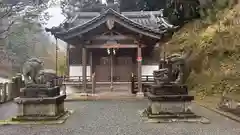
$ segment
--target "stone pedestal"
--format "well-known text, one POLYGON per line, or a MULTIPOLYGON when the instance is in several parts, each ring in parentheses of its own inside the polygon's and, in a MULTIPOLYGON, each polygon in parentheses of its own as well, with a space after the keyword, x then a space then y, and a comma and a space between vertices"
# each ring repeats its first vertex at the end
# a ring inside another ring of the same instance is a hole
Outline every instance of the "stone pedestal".
POLYGON ((149 115, 148 115, 151 119, 152 117, 159 118, 164 118, 188 117, 195 117, 195 116, 191 111, 190 106, 191 102, 194 98, 193 96, 185 95, 154 95, 148 91, 147 96, 150 102, 149 103, 149 107, 148 111, 149 115))
POLYGON ((49 88, 45 87, 28 87, 21 90, 21 96, 14 99, 14 100, 18 107, 18 113, 16 117, 12 119, 15 120, 29 120, 33 121, 38 120, 55 120, 59 118, 65 114, 64 105, 64 101, 66 97, 66 95, 60 95, 60 88, 58 87, 49 88))
POLYGON ((60 95, 60 87, 57 86, 53 87, 48 87, 44 86, 40 87, 41 86, 37 87, 32 87, 22 88, 20 91, 20 98, 35 98, 42 97, 40 98, 45 97, 55 97, 59 95, 60 95))
POLYGON ((191 118, 198 117, 193 113, 191 111, 190 107, 191 101, 195 99, 194 98, 193 96, 188 95, 188 91, 186 86, 184 84, 183 86, 174 84, 166 83, 168 84, 156 85, 152 85, 150 91, 151 92, 146 93, 147 96, 149 100, 148 115, 149 118, 162 118, 160 119, 169 118, 180 118, 178 119, 187 118, 191 118))
POLYGON ((188 90, 186 85, 180 85, 168 83, 164 84, 162 84, 160 85, 154 84, 150 86, 150 92, 154 95, 188 95, 188 90))

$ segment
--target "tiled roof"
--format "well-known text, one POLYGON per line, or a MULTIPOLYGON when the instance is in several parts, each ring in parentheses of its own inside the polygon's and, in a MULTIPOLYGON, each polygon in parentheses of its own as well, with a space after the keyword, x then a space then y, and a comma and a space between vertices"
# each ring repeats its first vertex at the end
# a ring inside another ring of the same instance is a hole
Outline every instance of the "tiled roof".
POLYGON ((82 12, 76 13, 76 15, 69 19, 64 21, 59 27, 55 27, 51 29, 46 29, 46 31, 50 31, 55 36, 64 40, 83 34, 95 28, 102 23, 107 20, 110 16, 114 16, 114 18, 118 19, 114 21, 120 21, 117 23, 121 23, 121 25, 125 26, 134 31, 144 35, 151 36, 151 37, 159 39, 161 35, 167 31, 169 29, 174 28, 174 26, 168 23, 166 19, 162 17, 162 10, 158 11, 149 11, 129 12, 125 12, 119 13, 111 8, 101 13, 97 12, 82 12))

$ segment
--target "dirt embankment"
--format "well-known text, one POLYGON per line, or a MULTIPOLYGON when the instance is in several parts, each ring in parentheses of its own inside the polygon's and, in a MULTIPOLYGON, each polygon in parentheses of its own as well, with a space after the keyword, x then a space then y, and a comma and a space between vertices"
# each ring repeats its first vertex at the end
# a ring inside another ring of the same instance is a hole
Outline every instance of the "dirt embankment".
POLYGON ((191 90, 195 90, 199 94, 202 96, 211 95, 211 94, 220 93, 224 91, 230 91, 240 93, 240 24, 240 5, 236 5, 234 8, 230 9, 219 10, 216 15, 215 13, 214 19, 211 19, 212 16, 196 20, 187 24, 176 33, 173 36, 172 40, 166 43, 166 53, 169 54, 185 51, 193 50, 193 54, 191 58, 190 64, 193 69, 193 71, 188 81, 188 86, 189 84, 191 90))

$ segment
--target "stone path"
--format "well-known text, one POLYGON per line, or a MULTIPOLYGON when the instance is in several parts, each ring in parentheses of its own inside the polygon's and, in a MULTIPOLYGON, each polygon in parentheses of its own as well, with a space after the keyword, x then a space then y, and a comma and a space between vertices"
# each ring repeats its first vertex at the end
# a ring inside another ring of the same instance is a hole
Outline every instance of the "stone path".
MULTIPOLYGON (((211 120, 211 124, 207 124, 185 123, 174 123, 162 124, 144 123, 138 113, 139 110, 144 109, 147 105, 147 100, 133 100, 129 101, 121 100, 116 101, 89 101, 67 102, 65 104, 68 109, 73 109, 75 111, 64 124, 58 125, 16 125, 12 126, 10 125, 0 126, 0 135, 240 135, 240 124, 199 106, 193 103, 193 110, 198 114, 205 116, 211 120)), ((0 119, 4 119, 12 115, 16 112, 16 106, 11 103, 7 103, 0 106, 0 119)))

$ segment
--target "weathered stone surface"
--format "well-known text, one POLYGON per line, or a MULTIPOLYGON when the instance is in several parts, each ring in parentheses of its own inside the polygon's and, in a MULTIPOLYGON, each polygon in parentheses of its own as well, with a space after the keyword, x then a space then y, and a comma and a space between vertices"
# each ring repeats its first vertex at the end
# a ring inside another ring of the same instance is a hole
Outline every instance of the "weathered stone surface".
POLYGON ((63 112, 64 111, 64 107, 63 103, 59 104, 40 104, 36 106, 35 104, 19 104, 18 107, 18 116, 57 116, 58 114, 63 112))
POLYGON ((166 112, 171 113, 176 113, 187 112, 187 110, 188 110, 190 106, 190 102, 151 102, 151 106, 150 104, 151 109, 151 113, 153 114, 157 114, 166 112))
POLYGON ((151 86, 150 91, 152 94, 159 95, 178 95, 182 94, 186 95, 188 94, 188 90, 186 85, 178 85, 169 83, 167 84, 163 84, 159 85, 155 84, 151 86))
POLYGON ((36 58, 31 58, 27 60, 24 64, 22 68, 23 69, 23 73, 25 84, 36 84, 37 82, 37 76, 40 70, 43 69, 43 63, 40 59, 36 58), (29 79, 30 78, 32 79, 29 79))
POLYGON ((66 97, 66 95, 60 95, 55 97, 39 98, 19 98, 21 97, 15 98, 15 102, 17 103, 18 111, 16 119, 27 120, 40 120, 51 119, 56 119, 61 115, 64 113, 64 100, 66 97))
POLYGON ((186 95, 155 95, 149 92, 146 93, 146 94, 149 100, 151 101, 166 102, 188 102, 194 100, 194 96, 186 95))
POLYGON ((58 95, 60 96, 53 97, 37 98, 23 98, 19 97, 14 99, 15 103, 20 104, 58 104, 62 102, 63 102, 66 97, 66 95, 58 95))
POLYGON ((20 97, 23 98, 31 98, 46 97, 54 97, 60 95, 60 88, 59 86, 51 87, 41 87, 35 86, 37 87, 30 87, 22 88, 20 94, 21 92, 20 97))

